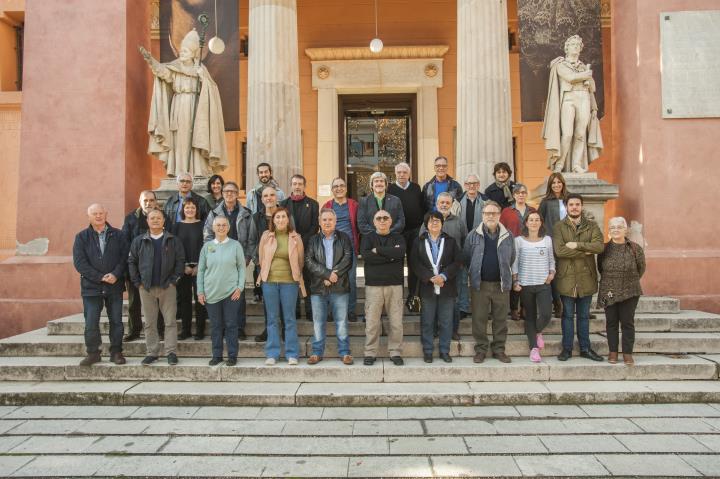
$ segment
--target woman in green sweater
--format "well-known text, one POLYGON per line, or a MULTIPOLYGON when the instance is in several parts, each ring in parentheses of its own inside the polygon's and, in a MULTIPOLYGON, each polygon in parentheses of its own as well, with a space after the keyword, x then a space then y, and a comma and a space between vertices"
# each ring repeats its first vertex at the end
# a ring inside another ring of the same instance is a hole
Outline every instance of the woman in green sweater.
POLYGON ((233 366, 237 363, 238 345, 238 316, 240 305, 240 297, 245 284, 245 259, 242 247, 239 242, 228 237, 230 226, 227 218, 218 216, 213 221, 212 228, 216 238, 206 243, 201 250, 198 264, 197 283, 198 301, 206 306, 211 325, 212 358, 209 363, 212 367, 223 361, 223 335, 228 351, 227 366, 233 366))

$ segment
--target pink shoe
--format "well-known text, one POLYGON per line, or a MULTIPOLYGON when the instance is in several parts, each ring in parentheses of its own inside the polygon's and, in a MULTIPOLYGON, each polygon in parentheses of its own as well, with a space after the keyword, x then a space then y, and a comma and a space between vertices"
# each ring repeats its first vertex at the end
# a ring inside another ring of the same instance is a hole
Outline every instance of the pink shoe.
POLYGON ((536 342, 538 349, 544 349, 544 339, 542 333, 537 333, 536 336, 536 342))
POLYGON ((541 362, 541 358, 540 353, 538 348, 533 348, 531 351, 529 356, 531 361, 536 363, 541 362))

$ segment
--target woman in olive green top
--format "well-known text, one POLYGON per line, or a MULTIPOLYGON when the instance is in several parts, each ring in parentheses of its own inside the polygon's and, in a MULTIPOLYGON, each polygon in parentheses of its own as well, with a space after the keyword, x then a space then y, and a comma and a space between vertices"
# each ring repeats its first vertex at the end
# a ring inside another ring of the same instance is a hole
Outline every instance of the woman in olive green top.
POLYGON ((228 237, 229 223, 227 217, 217 216, 213 221, 212 228, 216 238, 204 244, 199 256, 197 282, 198 300, 206 306, 210 318, 211 328, 212 358, 209 363, 212 367, 223 361, 223 335, 227 346, 228 356, 227 366, 236 365, 238 350, 238 316, 240 305, 240 297, 245 284, 245 258, 241 243, 228 237))
POLYGON ((304 257, 304 251, 301 237, 290 224, 288 210, 284 208, 278 208, 272 215, 268 231, 264 232, 258 247, 260 270, 258 281, 262 286, 267 318, 266 365, 274 365, 280 356, 280 332, 278 326, 281 310, 285 326, 285 354, 289 365, 298 365, 299 347, 295 311, 298 289, 305 295, 302 273, 304 257))

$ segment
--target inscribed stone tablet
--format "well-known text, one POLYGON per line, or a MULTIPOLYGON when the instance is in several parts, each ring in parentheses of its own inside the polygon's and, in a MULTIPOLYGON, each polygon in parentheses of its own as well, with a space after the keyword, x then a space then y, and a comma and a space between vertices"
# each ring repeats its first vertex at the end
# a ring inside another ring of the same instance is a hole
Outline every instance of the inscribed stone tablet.
POLYGON ((708 11, 665 12, 660 14, 661 49, 662 53, 662 97, 663 105, 662 112, 664 118, 689 118, 720 117, 720 10, 708 11))

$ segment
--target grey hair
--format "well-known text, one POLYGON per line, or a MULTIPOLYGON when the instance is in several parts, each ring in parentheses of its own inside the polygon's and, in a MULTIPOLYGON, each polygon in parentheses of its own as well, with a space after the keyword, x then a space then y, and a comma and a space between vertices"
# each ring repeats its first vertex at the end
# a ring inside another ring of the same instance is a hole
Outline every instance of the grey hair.
POLYGON ((573 35, 566 40, 564 46, 564 51, 566 55, 568 50, 568 46, 571 42, 575 41, 579 42, 581 51, 584 47, 584 44, 581 37, 578 35, 573 35))
POLYGON ((454 198, 452 194, 448 192, 442 192, 438 194, 436 202, 442 197, 446 197, 450 198, 451 201, 455 199, 454 198))
POLYGON ((512 191, 513 194, 520 191, 524 189, 527 193, 528 191, 528 189, 526 185, 521 183, 517 183, 513 186, 512 191))
POLYGON ((369 179, 369 183, 370 187, 372 187, 374 179, 379 178, 383 179, 387 187, 388 181, 387 177, 384 172, 377 171, 372 174, 369 179))
POLYGON ((496 202, 492 200, 489 200, 484 203, 484 204, 482 209, 483 213, 488 206, 493 206, 498 208, 499 212, 502 211, 502 208, 499 203, 496 202))
POLYGON ((478 175, 476 174, 472 174, 472 173, 466 176, 465 182, 470 182, 470 179, 473 178, 477 179, 478 183, 480 180, 480 179, 478 175))
POLYGON ((319 215, 320 217, 324 214, 326 213, 331 214, 336 217, 337 217, 336 212, 331 208, 322 208, 320 211, 319 215))
POLYGON ((614 223, 620 223, 623 227, 627 229, 628 227, 627 223, 624 217, 618 216, 619 217, 614 217, 610 218, 608 222, 608 226, 609 226, 614 223))
POLYGON ((277 193, 277 189, 275 187, 268 185, 264 187, 263 187, 261 191, 261 196, 267 189, 271 189, 277 193))
POLYGON ((94 203, 90 205, 89 205, 87 209, 87 213, 88 215, 90 214, 90 210, 94 207, 100 207, 103 211, 107 213, 108 210, 107 209, 103 204, 99 203, 94 203))
POLYGON ((180 172, 182 173, 178 173, 176 177, 176 182, 180 183, 181 178, 189 178, 192 182, 193 178, 192 175, 191 175, 187 172, 180 172))
POLYGON ((229 226, 230 222, 230 219, 225 216, 215 216, 212 223, 214 224, 219 220, 223 220, 227 222, 229 226))
POLYGON ((411 169, 408 163, 404 162, 401 162, 396 165, 395 166, 395 170, 396 172, 399 168, 407 170, 409 172, 411 172, 411 169))

